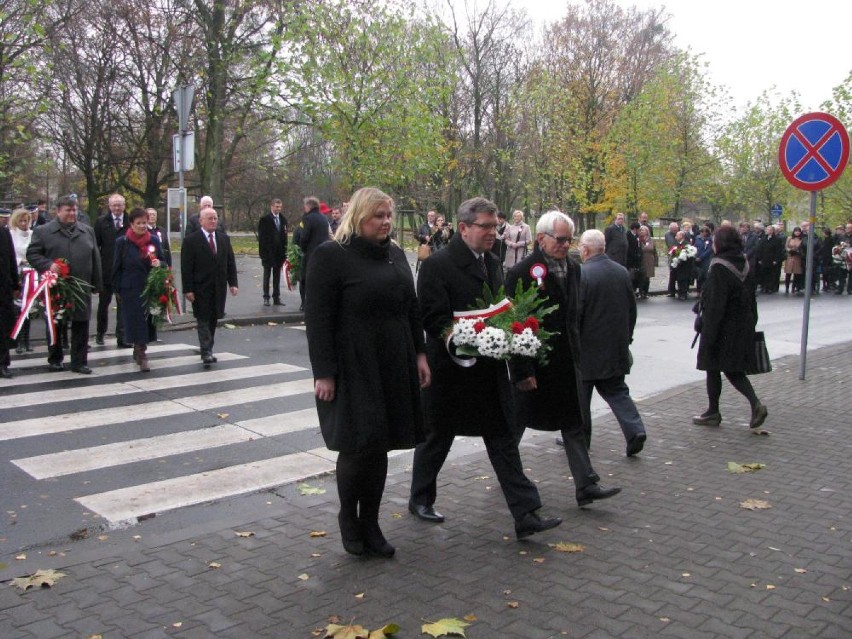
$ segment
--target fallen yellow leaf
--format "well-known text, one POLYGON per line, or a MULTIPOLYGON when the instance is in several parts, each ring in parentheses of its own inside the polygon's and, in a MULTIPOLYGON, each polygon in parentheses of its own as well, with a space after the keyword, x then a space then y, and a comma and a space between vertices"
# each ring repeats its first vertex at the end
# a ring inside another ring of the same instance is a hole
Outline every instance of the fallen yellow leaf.
POLYGON ((309 535, 310 538, 324 537, 327 535, 326 531, 311 531, 309 535))
POLYGON ((516 609, 519 607, 519 602, 515 601, 510 601, 506 603, 509 608, 516 609))
POLYGON ((532 563, 541 564, 545 563, 545 559, 543 558, 534 558, 532 563))
POLYGON ((221 563, 215 562, 210 562, 207 566, 213 569, 217 569, 221 568, 221 563))
POLYGON ((773 590, 777 587, 771 584, 767 584, 766 586, 766 590, 773 590))
POLYGON ((363 592, 355 594, 355 598, 359 599, 363 599, 365 597, 365 593, 363 592))
POLYGON ((18 555, 14 558, 17 560, 26 560, 27 556, 25 553, 23 553, 18 555))
POLYGON ((801 568, 797 568, 793 570, 797 573, 802 574, 809 572, 806 570, 808 569, 801 568))
POLYGON ((238 537, 245 538, 251 537, 255 535, 255 533, 250 531, 235 531, 235 535, 238 537))
POLYGON ((183 626, 182 622, 176 622, 172 624, 172 627, 177 628, 179 628, 183 626))
POLYGON ((217 413, 217 417, 224 420, 225 419, 229 417, 229 413, 217 413))
POLYGON ((108 535, 99 535, 97 539, 100 541, 105 541, 109 538, 108 535))
POLYGON ((747 499, 740 503, 740 508, 751 510, 768 509, 772 508, 771 504, 767 501, 758 499, 747 499))
POLYGON ((299 580, 306 581, 310 578, 308 574, 304 573, 302 575, 301 573, 298 577, 299 580))
POLYGON ((585 548, 582 544, 569 542, 560 542, 556 544, 547 544, 557 552, 573 553, 577 553, 584 552, 585 548))

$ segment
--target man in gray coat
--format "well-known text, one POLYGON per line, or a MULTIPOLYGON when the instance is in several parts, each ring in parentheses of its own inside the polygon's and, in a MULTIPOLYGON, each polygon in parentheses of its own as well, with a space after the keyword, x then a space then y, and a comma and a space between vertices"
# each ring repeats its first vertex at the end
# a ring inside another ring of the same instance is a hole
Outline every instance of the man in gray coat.
MULTIPOLYGON (((630 370, 632 362, 629 350, 637 315, 635 298, 629 274, 623 266, 617 264, 606 255, 604 234, 597 230, 587 230, 581 237, 579 249, 582 260, 579 311, 580 341, 582 345, 581 364, 586 405, 589 412, 592 394, 595 388, 609 405, 620 425, 627 443, 626 453, 629 458, 641 451, 646 440, 645 428, 625 381, 625 376, 630 370)), ((586 442, 591 442, 591 426, 589 422, 586 442)))
MULTIPOLYGON (((77 199, 65 195, 57 201, 55 218, 46 224, 34 229, 31 242, 27 250, 27 261, 41 274, 50 271, 58 274, 60 269, 55 261, 59 259, 67 260, 70 267, 70 275, 87 283, 92 287, 83 297, 83 303, 75 306, 70 312, 71 346, 71 371, 83 374, 91 374, 91 370, 87 365, 89 326, 91 311, 91 292, 101 290, 102 284, 101 262, 94 231, 90 226, 77 222, 77 199)), ((48 366, 51 371, 64 371, 62 346, 58 337, 48 350, 48 366)))

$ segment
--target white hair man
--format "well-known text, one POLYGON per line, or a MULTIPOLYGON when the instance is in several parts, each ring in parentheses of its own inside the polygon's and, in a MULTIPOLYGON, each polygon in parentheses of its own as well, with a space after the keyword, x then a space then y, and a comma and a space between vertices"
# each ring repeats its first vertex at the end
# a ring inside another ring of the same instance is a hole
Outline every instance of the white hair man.
MULTIPOLYGON (((632 363, 629 346, 632 341, 637 314, 635 297, 630 277, 626 269, 609 258, 605 253, 605 242, 602 232, 588 229, 581 237, 579 247, 582 261, 579 308, 579 334, 583 345, 581 363, 586 409, 589 413, 594 388, 608 404, 619 423, 626 441, 626 456, 633 456, 643 449, 647 437, 643 422, 625 382, 625 376, 629 373, 632 363)), ((587 443, 591 438, 591 420, 587 425, 587 443)))
POLYGON ((584 506, 594 501, 614 496, 621 491, 619 487, 605 488, 599 484, 600 478, 593 468, 590 460, 586 438, 588 412, 584 410, 580 364, 580 337, 577 324, 580 281, 580 268, 567 256, 574 230, 573 221, 560 211, 550 211, 541 216, 536 226, 536 243, 531 254, 512 268, 507 274, 506 287, 511 295, 520 281, 525 289, 538 285, 538 295, 546 299, 545 306, 556 309, 544 317, 541 328, 555 334, 548 364, 542 366, 532 358, 518 358, 511 362, 510 370, 516 407, 519 441, 525 428, 560 432, 575 485, 578 505, 584 506))

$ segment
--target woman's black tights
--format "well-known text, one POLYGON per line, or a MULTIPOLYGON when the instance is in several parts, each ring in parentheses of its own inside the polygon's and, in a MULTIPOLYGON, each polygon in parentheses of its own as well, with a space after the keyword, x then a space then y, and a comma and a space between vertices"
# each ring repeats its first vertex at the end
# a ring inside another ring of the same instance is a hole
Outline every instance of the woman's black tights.
MULTIPOLYGON (((759 401, 749 380, 746 374, 742 372, 725 372, 726 377, 735 389, 747 398, 753 411, 758 404, 759 401)), ((719 413, 719 403, 722 387, 721 373, 718 371, 706 371, 706 383, 709 405, 708 414, 719 413)))
POLYGON ((380 505, 383 494, 387 474, 388 460, 386 452, 374 453, 348 453, 340 452, 337 459, 336 474, 338 491, 341 507, 340 514, 341 528, 345 525, 349 528, 377 525, 380 505))

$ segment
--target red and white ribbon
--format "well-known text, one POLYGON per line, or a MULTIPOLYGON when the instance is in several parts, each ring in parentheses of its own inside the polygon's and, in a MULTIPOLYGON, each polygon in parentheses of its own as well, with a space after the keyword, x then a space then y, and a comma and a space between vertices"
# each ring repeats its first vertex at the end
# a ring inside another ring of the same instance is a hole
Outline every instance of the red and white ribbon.
POLYGON ((291 266, 289 260, 285 260, 282 266, 283 274, 288 288, 291 292, 294 288, 294 286, 291 282, 290 276, 290 272, 291 266))
POLYGON ((24 288, 29 288, 27 296, 22 290, 22 301, 21 312, 12 331, 12 339, 17 338, 30 311, 39 296, 43 295, 45 314, 47 321, 48 343, 52 345, 56 340, 56 326, 50 290, 58 280, 58 275, 48 270, 43 273, 39 282, 35 286, 35 276, 25 272, 24 288))
POLYGON ((507 311, 512 308, 513 304, 508 298, 504 298, 502 301, 495 303, 484 309, 454 312, 453 317, 454 321, 465 319, 473 319, 484 320, 495 316, 507 311))

